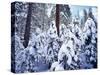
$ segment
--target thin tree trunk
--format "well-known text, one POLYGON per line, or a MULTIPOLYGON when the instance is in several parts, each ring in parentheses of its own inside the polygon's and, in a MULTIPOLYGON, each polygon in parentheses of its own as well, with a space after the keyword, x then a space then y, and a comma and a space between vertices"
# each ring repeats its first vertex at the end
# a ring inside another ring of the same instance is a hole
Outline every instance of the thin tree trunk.
POLYGON ((59 28, 59 18, 60 20, 59 11, 59 4, 56 4, 56 23, 57 33, 59 37, 59 31, 60 33, 59 28))
POLYGON ((31 23, 32 9, 32 5, 33 4, 29 3, 28 12, 27 17, 25 30, 24 39, 24 43, 23 44, 25 48, 28 46, 29 39, 30 35, 30 31, 31 23))

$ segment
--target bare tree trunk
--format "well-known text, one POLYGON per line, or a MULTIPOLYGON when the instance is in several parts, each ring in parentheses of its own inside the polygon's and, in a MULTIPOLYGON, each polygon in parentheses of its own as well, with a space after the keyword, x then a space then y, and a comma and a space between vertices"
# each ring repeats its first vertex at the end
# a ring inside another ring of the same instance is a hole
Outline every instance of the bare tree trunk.
POLYGON ((29 3, 28 12, 27 17, 25 30, 24 39, 24 43, 23 44, 25 48, 28 46, 29 39, 30 35, 30 31, 31 23, 32 9, 32 5, 33 4, 29 3))
POLYGON ((59 31, 60 33, 59 28, 59 21, 60 17, 59 12, 59 4, 56 4, 56 23, 57 33, 59 37, 59 31))

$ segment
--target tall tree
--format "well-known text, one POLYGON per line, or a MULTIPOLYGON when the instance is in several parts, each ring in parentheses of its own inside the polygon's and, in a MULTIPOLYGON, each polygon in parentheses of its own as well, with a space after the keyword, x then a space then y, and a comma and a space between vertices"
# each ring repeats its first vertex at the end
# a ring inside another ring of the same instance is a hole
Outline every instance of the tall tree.
POLYGON ((94 20, 94 14, 93 16, 92 9, 90 7, 89 10, 88 16, 94 20))
POLYGON ((29 3, 28 12, 27 17, 25 30, 24 39, 24 43, 23 44, 25 48, 28 46, 28 45, 30 34, 31 21, 32 11, 32 3, 29 3))
POLYGON ((59 6, 61 5, 57 4, 56 5, 56 23, 57 33, 59 37, 59 21, 60 17, 59 12, 60 14, 59 10, 59 6))
POLYGON ((83 12, 84 14, 84 24, 86 22, 87 18, 87 12, 84 8, 83 12))
POLYGON ((56 25, 58 37, 60 32, 59 30, 60 18, 60 12, 63 12, 65 16, 66 17, 63 17, 67 19, 66 24, 66 25, 70 23, 71 19, 71 13, 69 5, 64 5, 56 4, 56 25))

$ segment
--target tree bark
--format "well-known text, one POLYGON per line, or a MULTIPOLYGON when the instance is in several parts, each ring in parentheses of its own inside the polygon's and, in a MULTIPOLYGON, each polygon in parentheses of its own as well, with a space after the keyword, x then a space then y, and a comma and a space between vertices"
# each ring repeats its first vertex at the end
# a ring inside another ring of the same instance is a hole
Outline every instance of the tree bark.
POLYGON ((28 46, 28 45, 30 34, 31 21, 32 11, 32 5, 33 4, 29 3, 28 12, 27 17, 25 30, 24 37, 24 43, 23 44, 25 48, 28 46))
POLYGON ((59 4, 56 4, 56 22, 57 34, 59 37, 59 31, 60 33, 59 28, 59 21, 60 17, 59 12, 59 4))

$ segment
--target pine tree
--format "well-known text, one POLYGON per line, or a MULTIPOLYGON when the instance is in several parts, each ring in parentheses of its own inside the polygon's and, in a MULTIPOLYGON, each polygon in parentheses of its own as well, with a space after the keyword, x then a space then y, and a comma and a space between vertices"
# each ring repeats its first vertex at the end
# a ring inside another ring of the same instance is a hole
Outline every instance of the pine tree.
POLYGON ((86 22, 87 18, 87 12, 84 8, 83 12, 84 14, 84 24, 86 22))

